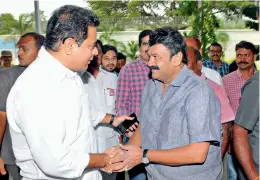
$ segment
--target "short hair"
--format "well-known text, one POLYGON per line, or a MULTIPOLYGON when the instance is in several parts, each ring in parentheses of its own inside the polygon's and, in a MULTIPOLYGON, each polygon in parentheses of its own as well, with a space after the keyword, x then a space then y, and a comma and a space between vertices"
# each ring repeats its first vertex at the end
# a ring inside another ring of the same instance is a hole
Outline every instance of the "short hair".
POLYGON ((196 49, 192 47, 187 47, 186 49, 186 53, 189 49, 190 50, 194 53, 196 62, 200 61, 201 59, 202 61, 202 57, 199 51, 196 49))
POLYGON ((23 38, 30 36, 33 37, 36 42, 36 48, 39 50, 42 46, 44 42, 44 36, 35 32, 29 32, 24 34, 23 34, 20 39, 23 38))
POLYGON ((250 50, 251 50, 251 51, 254 55, 257 54, 257 50, 255 46, 255 45, 250 42, 244 41, 240 41, 237 45, 236 43, 235 51, 236 51, 240 48, 244 48, 250 50))
POLYGON ((98 39, 96 42, 96 45, 97 43, 100 47, 102 52, 103 52, 103 47, 104 49, 102 41, 98 39))
POLYGON ((161 44, 165 46, 169 49, 171 53, 171 57, 175 55, 180 52, 183 54, 182 62, 185 64, 187 64, 186 47, 185 41, 183 37, 179 31, 175 29, 173 29, 169 27, 164 27, 166 28, 161 28, 157 29, 151 33, 149 43, 150 46, 152 46, 156 44, 161 44))
POLYGON ((117 57, 117 51, 116 47, 115 47, 111 45, 109 45, 107 44, 103 46, 103 52, 102 50, 103 54, 106 54, 109 50, 110 52, 110 50, 115 52, 115 53, 117 57))
POLYGON ((141 46, 142 42, 142 38, 143 38, 150 35, 152 32, 152 30, 147 29, 142 31, 141 31, 138 38, 139 42, 139 48, 141 46))
POLYGON ((198 48, 199 49, 201 49, 201 41, 196 37, 187 37, 186 40, 191 39, 195 41, 198 48))
POLYGON ((58 51, 61 43, 65 43, 63 42, 68 38, 73 38, 79 46, 87 39, 88 35, 88 27, 91 26, 97 27, 99 24, 99 20, 97 16, 92 13, 92 11, 88 10, 88 9, 71 5, 66 5, 61 7, 54 11, 47 24, 46 37, 44 43, 45 47, 47 50, 49 49, 53 51, 58 51))
POLYGON ((126 61, 126 57, 123 53, 119 52, 117 53, 117 57, 118 61, 120 59, 122 59, 126 61))
POLYGON ((209 50, 211 46, 216 46, 221 48, 222 50, 222 47, 219 43, 215 42, 211 43, 211 45, 209 46, 209 50))

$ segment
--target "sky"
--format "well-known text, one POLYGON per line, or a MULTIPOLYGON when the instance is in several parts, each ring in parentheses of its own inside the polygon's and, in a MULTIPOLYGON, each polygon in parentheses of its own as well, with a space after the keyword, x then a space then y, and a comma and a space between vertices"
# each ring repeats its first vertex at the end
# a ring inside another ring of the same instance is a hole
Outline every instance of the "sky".
MULTIPOLYGON (((4 0, 5 2, 1 4, 0 9, 0 14, 3 13, 12 13, 15 17, 16 19, 22 13, 29 13, 34 11, 34 0, 4 0)), ((41 11, 44 11, 44 13, 47 17, 47 19, 48 19, 53 11, 63 5, 69 4, 72 5, 77 5, 82 7, 86 7, 88 5, 82 0, 39 0, 39 7, 41 11)))

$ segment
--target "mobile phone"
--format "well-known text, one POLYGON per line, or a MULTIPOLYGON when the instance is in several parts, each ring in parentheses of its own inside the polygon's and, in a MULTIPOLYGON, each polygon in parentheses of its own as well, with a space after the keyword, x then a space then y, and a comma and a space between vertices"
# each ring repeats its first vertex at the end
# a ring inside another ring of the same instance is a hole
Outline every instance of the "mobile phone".
POLYGON ((135 118, 132 120, 126 120, 119 125, 118 125, 117 129, 122 135, 126 133, 127 129, 129 129, 133 124, 137 122, 139 125, 139 122, 135 113, 133 113, 128 116, 133 117, 135 118))

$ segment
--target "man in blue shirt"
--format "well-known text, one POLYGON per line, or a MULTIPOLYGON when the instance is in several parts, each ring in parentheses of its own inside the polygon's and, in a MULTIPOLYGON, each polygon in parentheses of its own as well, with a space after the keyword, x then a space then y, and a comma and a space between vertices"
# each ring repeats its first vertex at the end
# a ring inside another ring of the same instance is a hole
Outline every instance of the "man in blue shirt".
POLYGON ((219 43, 215 42, 211 44, 209 48, 209 53, 210 59, 206 60, 203 62, 203 66, 204 66, 217 71, 220 73, 221 77, 229 73, 229 66, 228 64, 224 62, 220 59, 222 55, 222 47, 219 43))
POLYGON ((121 153, 119 157, 116 156, 112 162, 111 169, 115 171, 120 171, 129 169, 141 163, 145 164, 149 180, 188 180, 192 179, 209 180, 222 180, 221 141, 221 119, 220 104, 212 89, 209 87, 208 83, 196 75, 186 67, 187 60, 185 51, 186 47, 184 39, 178 31, 170 28, 162 28, 154 31, 150 36, 149 44, 150 46, 149 52, 150 58, 148 64, 152 71, 152 79, 148 81, 142 96, 140 116, 138 117, 140 124, 137 130, 127 145, 120 145, 125 152, 121 153))

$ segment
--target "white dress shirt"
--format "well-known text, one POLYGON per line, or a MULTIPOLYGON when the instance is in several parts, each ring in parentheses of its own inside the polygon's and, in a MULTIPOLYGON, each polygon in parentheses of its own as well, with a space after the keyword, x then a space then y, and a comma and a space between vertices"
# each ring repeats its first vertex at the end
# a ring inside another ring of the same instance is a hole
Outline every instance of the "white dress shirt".
POLYGON ((78 74, 69 70, 53 57, 43 47, 37 58, 24 72, 18 79, 12 89, 8 97, 7 104, 7 112, 13 148, 17 164, 21 169, 22 180, 55 179, 97 180, 102 179, 98 169, 86 169, 90 159, 89 153, 97 153, 97 144, 93 125, 99 123, 91 119, 96 119, 101 120, 101 118, 91 118, 88 98, 83 89, 83 84, 78 74))
MULTIPOLYGON (((85 71, 81 76, 84 84, 84 88, 85 92, 89 95, 89 101, 91 106, 91 110, 93 107, 97 111, 103 112, 111 114, 115 114, 115 102, 117 82, 117 76, 113 73, 107 71, 101 68, 100 69, 100 70, 96 78, 96 80, 89 72, 85 71)), ((102 153, 107 149, 111 147, 119 144, 118 134, 111 125, 109 125, 99 124, 95 129, 97 134, 98 144, 98 153, 102 153)))
POLYGON ((202 68, 201 72, 209 79, 213 81, 223 87, 223 83, 221 75, 216 71, 206 67, 202 66, 202 68))

